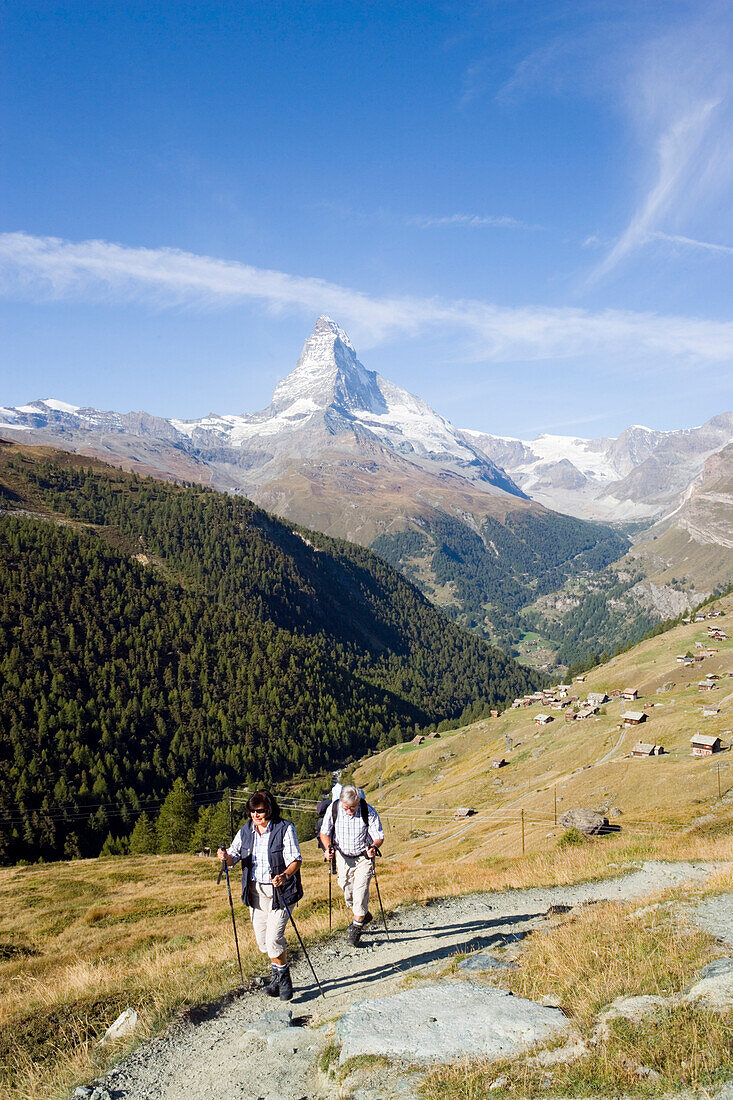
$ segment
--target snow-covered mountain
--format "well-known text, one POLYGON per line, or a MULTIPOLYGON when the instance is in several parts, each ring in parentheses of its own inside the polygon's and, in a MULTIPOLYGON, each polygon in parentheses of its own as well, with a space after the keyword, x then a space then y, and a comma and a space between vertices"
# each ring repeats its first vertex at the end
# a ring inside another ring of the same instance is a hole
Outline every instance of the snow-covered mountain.
POLYGON ((586 439, 543 434, 530 442, 466 430, 461 434, 507 471, 527 495, 553 509, 583 518, 619 522, 657 519, 677 507, 709 458, 733 440, 733 413, 723 413, 697 428, 663 432, 634 424, 617 438, 586 439))
POLYGON ((73 450, 91 451, 129 461, 135 449, 142 465, 159 464, 165 474, 183 474, 186 467, 203 463, 211 470, 211 481, 219 487, 253 496, 288 469, 338 443, 351 451, 357 442, 374 458, 375 453, 407 459, 414 466, 436 476, 451 472, 481 487, 481 491, 525 497, 511 479, 481 450, 420 399, 362 366, 346 333, 330 318, 320 316, 293 371, 277 385, 269 408, 253 414, 214 414, 195 420, 163 419, 144 413, 119 413, 74 406, 56 399, 38 400, 17 408, 0 408, 0 434, 45 442, 73 450))
POLYGON ((99 455, 128 466, 170 476, 202 480, 229 491, 246 493, 262 505, 305 523, 312 522, 359 541, 369 541, 390 528, 396 517, 379 509, 366 522, 367 498, 377 488, 413 498, 418 492, 434 506, 476 513, 475 495, 491 497, 494 511, 507 494, 516 501, 527 497, 553 510, 584 519, 616 522, 655 521, 677 508, 709 458, 733 440, 733 413, 723 413, 697 428, 666 432, 633 425, 617 438, 586 439, 542 434, 532 442, 456 428, 420 399, 364 367, 346 333, 332 319, 320 316, 293 371, 277 384, 270 406, 254 414, 212 414, 196 420, 165 419, 144 413, 119 413, 74 406, 57 399, 38 400, 16 408, 0 408, 0 435, 99 455), (358 493, 363 507, 336 498, 358 493), (457 504, 461 492, 472 499, 457 504))

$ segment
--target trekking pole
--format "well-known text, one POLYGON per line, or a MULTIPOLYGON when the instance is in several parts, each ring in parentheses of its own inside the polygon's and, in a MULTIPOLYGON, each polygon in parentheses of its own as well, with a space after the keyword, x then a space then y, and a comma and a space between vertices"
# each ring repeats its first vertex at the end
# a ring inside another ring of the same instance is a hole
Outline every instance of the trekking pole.
POLYGON ((315 971, 300 934, 290 909, 284 899, 278 887, 273 886, 273 893, 280 898, 281 903, 287 914, 294 929, 304 955, 309 965, 320 991, 321 996, 325 998, 325 994, 315 971))
POLYGON ((329 930, 332 930, 332 876, 334 872, 334 860, 332 856, 328 863, 328 880, 329 886, 328 890, 329 908, 329 930))
POLYGON ((222 866, 217 879, 217 886, 221 881, 222 875, 226 875, 226 881, 230 907, 234 936, 242 986, 244 986, 244 981, 235 918, 233 902, 230 884, 229 870, 225 859, 222 859, 222 866))
POLYGON ((372 857, 372 864, 374 879, 385 931, 388 941, 392 942, 387 925, 385 912, 383 907, 376 869, 376 856, 380 855, 379 849, 375 849, 375 857, 372 857))

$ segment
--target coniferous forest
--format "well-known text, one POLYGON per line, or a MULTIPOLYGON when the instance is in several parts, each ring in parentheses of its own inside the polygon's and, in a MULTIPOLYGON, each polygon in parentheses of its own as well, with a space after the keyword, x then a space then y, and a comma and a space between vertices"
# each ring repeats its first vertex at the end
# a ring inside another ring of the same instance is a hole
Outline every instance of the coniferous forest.
POLYGON ((382 559, 364 549, 280 522, 244 499, 128 474, 89 460, 3 444, 0 450, 0 853, 1 861, 96 854, 107 836, 130 834, 146 804, 165 799, 178 779, 192 791, 219 793, 228 785, 278 781, 307 774, 403 738, 420 728, 504 702, 532 688, 537 678, 495 649, 450 623, 382 559))

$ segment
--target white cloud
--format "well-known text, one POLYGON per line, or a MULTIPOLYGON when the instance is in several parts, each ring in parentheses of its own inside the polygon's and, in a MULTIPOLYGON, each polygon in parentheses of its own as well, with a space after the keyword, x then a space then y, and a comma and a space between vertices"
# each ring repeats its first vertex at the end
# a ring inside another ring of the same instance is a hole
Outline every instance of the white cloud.
POLYGON ((700 237, 699 226, 716 222, 715 203, 728 209, 733 178, 733 157, 730 138, 733 127, 733 73, 730 62, 733 45, 730 19, 725 17, 725 8, 714 4, 699 9, 697 21, 689 17, 676 24, 673 29, 649 38, 640 45, 632 62, 620 69, 619 86, 631 129, 635 135, 640 153, 639 175, 647 178, 627 225, 588 280, 592 283, 610 273, 618 264, 653 239, 679 233, 685 222, 693 221, 700 237))
POLYGON ((513 228, 524 229, 535 228, 509 216, 477 215, 457 214, 433 217, 425 216, 416 216, 409 219, 409 224, 418 226, 422 228, 513 228))
POLYGON ((676 234, 669 234, 661 232, 656 232, 651 235, 654 240, 659 240, 671 243, 708 251, 725 254, 733 254, 733 247, 699 240, 685 236, 676 234))
POLYGON ((649 240, 654 226, 670 211, 686 178, 699 169, 697 158, 716 109, 720 104, 720 100, 708 100, 696 104, 682 116, 675 119, 660 137, 657 144, 657 173, 655 181, 631 219, 627 227, 603 261, 593 272, 589 281, 594 281, 609 273, 621 260, 649 240))
POLYGON ((61 239, 10 233, 0 235, 0 294, 37 301, 136 302, 156 308, 183 305, 197 307, 228 307, 254 302, 271 311, 292 310, 312 316, 325 311, 350 328, 363 346, 401 334, 414 335, 434 330, 461 338, 460 352, 468 346, 471 359, 499 361, 590 356, 600 359, 687 358, 701 363, 733 359, 733 322, 615 310, 596 312, 581 309, 534 306, 512 308, 474 300, 374 296, 313 277, 303 277, 167 248, 133 248, 99 240, 75 243, 61 239))

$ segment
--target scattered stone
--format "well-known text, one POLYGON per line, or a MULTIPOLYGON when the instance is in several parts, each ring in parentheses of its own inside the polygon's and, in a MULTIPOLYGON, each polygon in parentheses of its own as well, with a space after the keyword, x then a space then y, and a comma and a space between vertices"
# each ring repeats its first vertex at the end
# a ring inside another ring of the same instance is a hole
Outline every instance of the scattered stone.
POLYGON ((613 806, 609 808, 607 815, 610 818, 614 818, 619 817, 623 815, 623 811, 617 806, 613 806))
POLYGON ((700 972, 700 979, 685 991, 683 1000, 714 1011, 725 1011, 733 1007, 733 959, 729 958, 715 960, 700 972))
POLYGON ((727 944, 733 946, 733 891, 707 898, 699 904, 695 906, 693 911, 695 922, 718 939, 727 944))
POLYGON ((480 971, 485 971, 495 969, 518 969, 517 964, 511 960, 501 959, 491 955, 482 953, 475 953, 460 961, 457 965, 459 970, 480 971))
POLYGON ((572 906, 564 904, 552 904, 546 911, 544 916, 549 917, 565 914, 572 911, 572 906))
POLYGON ((488 988, 465 982, 454 982, 447 991, 445 984, 422 987, 418 998, 412 990, 377 999, 356 1002, 337 1023, 337 1031, 342 1044, 340 1063, 361 1054, 382 1055, 418 1063, 449 1062, 463 1057, 478 1056, 491 1059, 509 1056, 538 1042, 544 1042, 567 1029, 568 1021, 562 1012, 513 995, 505 990, 488 988))
POLYGON ((659 996, 648 995, 644 996, 618 997, 598 1018, 598 1024, 592 1040, 596 1042, 609 1038, 610 1030, 610 1023, 615 1019, 624 1019, 634 1023, 639 1023, 649 1015, 667 1013, 673 1002, 673 998, 667 998, 659 996))
POLYGON ((91 1096, 94 1090, 90 1087, 84 1086, 78 1086, 75 1090, 72 1096, 78 1100, 88 1100, 91 1096))
POLYGON ((575 828, 586 835, 599 834, 608 823, 608 818, 594 810, 578 808, 567 810, 559 819, 559 824, 566 828, 575 828))
POLYGON ((643 907, 633 911, 626 916, 625 920, 628 921, 639 919, 663 907, 661 903, 655 903, 648 906, 643 907))
POLYGON ((495 1079, 489 1086, 489 1091, 494 1091, 505 1088, 508 1085, 509 1081, 508 1077, 505 1075, 501 1075, 495 1079))
MULTIPOLYGON (((129 1008, 122 1012, 114 1022, 107 1030, 102 1038, 99 1042, 99 1045, 119 1039, 132 1033, 137 1025, 138 1019, 138 1013, 133 1009, 129 1008)), ((94 1100, 100 1100, 95 1097, 94 1100)))
POLYGON ((583 1056, 588 1053, 588 1047, 580 1035, 576 1033, 570 1036, 567 1043, 563 1047, 550 1050, 542 1050, 528 1060, 532 1064, 540 1066, 548 1066, 572 1061, 583 1056))

